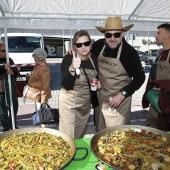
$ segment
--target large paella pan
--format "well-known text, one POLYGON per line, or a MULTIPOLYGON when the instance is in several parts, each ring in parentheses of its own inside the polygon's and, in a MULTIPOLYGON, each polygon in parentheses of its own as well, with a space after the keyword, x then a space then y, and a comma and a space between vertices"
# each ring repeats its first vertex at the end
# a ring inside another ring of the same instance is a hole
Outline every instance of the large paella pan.
MULTIPOLYGON (((39 170, 57 170, 62 169, 69 164, 72 159, 74 159, 74 154, 75 156, 76 149, 81 149, 76 147, 74 140, 68 135, 57 130, 52 129, 48 128, 40 128, 36 127, 34 128, 26 128, 9 131, 4 133, 0 134, 0 167, 5 170, 5 169, 18 170, 22 169, 39 170)), ((86 153, 85 157, 88 154, 86 153)), ((82 148, 86 150, 86 148, 82 148)))
POLYGON ((93 136, 91 140, 91 145, 90 143, 91 150, 96 157, 104 163, 111 167, 115 169, 126 170, 170 170, 170 135, 167 133, 157 129, 143 126, 129 125, 124 125, 122 126, 116 126, 104 129, 93 136))

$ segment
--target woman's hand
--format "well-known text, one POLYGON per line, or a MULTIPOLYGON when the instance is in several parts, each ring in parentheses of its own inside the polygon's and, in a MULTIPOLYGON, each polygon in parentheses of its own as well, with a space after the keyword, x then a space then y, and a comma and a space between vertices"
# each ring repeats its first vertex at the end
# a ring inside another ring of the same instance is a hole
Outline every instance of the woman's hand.
POLYGON ((81 59, 78 57, 76 57, 76 55, 74 51, 72 51, 73 55, 73 58, 71 66, 73 69, 79 68, 81 63, 81 59))
POLYGON ((101 83, 98 79, 97 84, 97 89, 101 89, 101 83))

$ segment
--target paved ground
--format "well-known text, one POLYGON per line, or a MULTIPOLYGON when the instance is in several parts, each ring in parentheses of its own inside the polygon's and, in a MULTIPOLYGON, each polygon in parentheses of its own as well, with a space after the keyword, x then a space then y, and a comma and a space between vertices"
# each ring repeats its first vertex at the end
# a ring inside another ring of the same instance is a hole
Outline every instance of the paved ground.
MULTIPOLYGON (((132 109, 131 116, 132 114, 131 124, 134 125, 145 125, 146 119, 147 109, 143 109, 141 104, 141 100, 146 86, 146 81, 145 82, 141 88, 133 95, 132 102, 132 109)), ((18 98, 19 102, 19 109, 17 119, 17 126, 18 124, 19 128, 32 127, 32 114, 35 110, 35 105, 33 101, 26 99, 25 105, 22 98, 18 98)), ((58 64, 51 64, 50 68, 52 73, 51 89, 52 89, 52 97, 49 101, 49 105, 53 108, 58 108, 58 97, 60 85, 61 76, 59 66, 58 64), (54 72, 56 73, 53 74, 53 71, 54 72)), ((91 116, 90 116, 87 128, 87 132, 85 137, 88 137, 94 135, 95 131, 95 129, 93 123, 93 109, 91 112, 91 116)), ((50 124, 49 127, 51 128, 58 129, 58 126, 55 124, 50 124)), ((146 80, 148 79, 148 71, 146 71, 146 80)), ((0 123, 0 132, 2 132, 2 127, 0 123)))

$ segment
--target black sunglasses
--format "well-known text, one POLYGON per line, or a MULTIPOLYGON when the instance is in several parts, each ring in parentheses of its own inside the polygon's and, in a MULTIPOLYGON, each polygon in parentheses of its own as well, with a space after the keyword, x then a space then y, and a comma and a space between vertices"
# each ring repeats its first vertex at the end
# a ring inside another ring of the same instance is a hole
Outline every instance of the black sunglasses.
POLYGON ((121 34, 122 33, 115 33, 113 34, 109 33, 105 33, 105 37, 107 38, 111 38, 113 35, 115 38, 119 38, 121 34))
POLYGON ((5 50, 0 50, 1 51, 4 53, 7 51, 5 50))
POLYGON ((81 45, 88 46, 89 46, 91 42, 92 41, 87 41, 83 43, 75 43, 75 45, 77 48, 81 48, 83 46, 81 45))

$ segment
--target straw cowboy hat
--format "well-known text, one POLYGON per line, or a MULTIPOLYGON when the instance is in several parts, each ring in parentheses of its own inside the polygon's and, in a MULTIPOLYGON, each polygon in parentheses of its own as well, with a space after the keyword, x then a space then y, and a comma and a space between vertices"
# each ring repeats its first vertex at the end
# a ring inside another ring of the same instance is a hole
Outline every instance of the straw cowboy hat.
POLYGON ((97 26, 96 27, 100 32, 104 33, 105 31, 114 30, 118 30, 127 31, 133 27, 135 25, 133 24, 129 25, 125 27, 123 27, 122 20, 119 16, 115 16, 117 17, 108 17, 105 24, 105 27, 97 26))

